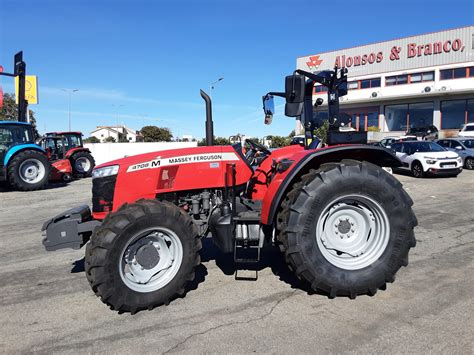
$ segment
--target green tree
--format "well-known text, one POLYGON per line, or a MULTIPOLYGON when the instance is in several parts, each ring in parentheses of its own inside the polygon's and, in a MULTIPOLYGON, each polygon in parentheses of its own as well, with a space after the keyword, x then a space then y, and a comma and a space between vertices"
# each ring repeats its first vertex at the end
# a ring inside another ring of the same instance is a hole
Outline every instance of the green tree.
POLYGON ((105 142, 116 143, 116 141, 114 137, 110 136, 109 136, 104 140, 105 142))
POLYGON ((325 120, 322 126, 314 130, 314 135, 321 140, 322 143, 325 144, 327 143, 327 136, 329 128, 329 121, 327 120, 325 120))
POLYGON ((295 130, 292 130, 288 136, 289 138, 293 138, 296 134, 295 135, 295 130))
POLYGON ((92 136, 90 137, 89 137, 85 139, 84 138, 84 143, 100 143, 100 141, 97 137, 93 136, 92 136))
MULTIPOLYGON (((231 145, 231 143, 229 139, 224 137, 214 137, 214 145, 231 145)), ((202 139, 198 141, 198 146, 206 146, 206 140, 207 139, 203 138, 202 139)))
POLYGON ((173 136, 169 128, 163 128, 155 126, 144 126, 140 131, 141 135, 143 136, 144 142, 171 142, 173 136))
MULTIPOLYGON (((14 95, 9 93, 5 93, 3 99, 3 105, 0 109, 0 121, 18 121, 18 105, 16 104, 14 95)), ((29 116, 30 122, 34 130, 36 137, 39 137, 39 134, 37 130, 36 123, 35 112, 29 109, 29 116)))
POLYGON ((270 135, 272 136, 267 136, 268 140, 269 138, 271 142, 270 148, 278 148, 286 146, 290 145, 289 144, 291 139, 288 137, 279 136, 275 135, 270 135))

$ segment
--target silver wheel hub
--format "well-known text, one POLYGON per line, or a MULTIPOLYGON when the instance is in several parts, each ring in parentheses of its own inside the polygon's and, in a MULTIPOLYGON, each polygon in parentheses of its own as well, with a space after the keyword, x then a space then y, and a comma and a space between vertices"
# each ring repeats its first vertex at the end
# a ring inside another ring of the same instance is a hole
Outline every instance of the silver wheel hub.
POLYGON ((176 234, 170 230, 163 228, 156 230, 151 230, 141 234, 137 237, 132 238, 123 252, 119 267, 121 278, 128 287, 138 292, 151 292, 162 288, 172 280, 178 271, 182 261, 183 255, 182 245, 176 234))
POLYGON ((91 165, 89 160, 85 157, 79 157, 75 162, 75 167, 77 171, 82 173, 90 170, 90 165, 91 165))
POLYGON ((388 242, 390 232, 388 219, 382 207, 375 201, 367 197, 359 195, 351 195, 339 199, 329 204, 320 216, 316 229, 316 237, 319 248, 324 257, 335 266, 345 269, 353 270, 367 267, 379 258, 385 249, 388 242))
POLYGON ((45 174, 45 169, 43 165, 39 160, 35 159, 27 159, 21 163, 19 169, 19 175, 21 179, 25 182, 30 183, 36 183, 40 181, 44 178, 45 174))

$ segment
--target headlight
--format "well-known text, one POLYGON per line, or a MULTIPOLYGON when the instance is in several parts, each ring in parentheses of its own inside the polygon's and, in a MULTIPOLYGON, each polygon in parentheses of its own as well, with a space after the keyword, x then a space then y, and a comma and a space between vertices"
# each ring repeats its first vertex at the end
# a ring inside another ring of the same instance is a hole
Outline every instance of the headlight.
POLYGON ((111 165, 113 166, 108 166, 96 169, 93 170, 92 174, 92 178, 98 178, 103 177, 112 176, 117 174, 119 170, 119 165, 111 165))
POLYGON ((431 165, 436 163, 436 160, 433 160, 429 159, 425 161, 427 162, 426 163, 431 165))
POLYGON ((457 160, 459 163, 462 163, 462 158, 460 157, 458 157, 457 160))

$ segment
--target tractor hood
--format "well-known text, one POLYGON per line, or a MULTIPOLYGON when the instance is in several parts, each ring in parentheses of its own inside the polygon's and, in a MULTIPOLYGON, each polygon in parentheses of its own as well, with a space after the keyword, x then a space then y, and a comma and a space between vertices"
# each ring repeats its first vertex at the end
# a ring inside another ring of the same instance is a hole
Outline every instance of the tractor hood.
POLYGON ((235 170, 235 185, 241 185, 248 181, 253 172, 242 153, 240 149, 235 149, 231 146, 204 146, 188 148, 159 151, 122 158, 99 165, 93 170, 97 173, 93 180, 93 200, 97 201, 93 206, 94 218, 101 218, 96 212, 105 212, 116 211, 124 203, 131 203, 143 198, 156 198, 159 194, 173 193, 180 191, 184 191, 215 188, 224 188, 232 179, 229 173, 234 166, 235 170), (100 205, 100 201, 106 201, 107 211, 100 205), (99 169, 118 165, 118 168, 104 169, 102 174, 99 169), (106 192, 106 196, 102 196, 106 192))
MULTIPOLYGON (((187 157, 190 155, 213 154, 218 153, 222 153, 222 146, 204 146, 200 147, 196 147, 175 149, 151 152, 126 157, 106 162, 95 167, 96 170, 108 166, 119 165, 121 173, 126 167, 127 171, 130 166, 130 170, 141 170, 147 168, 152 168, 152 166, 146 166, 146 162, 151 162, 156 160, 169 159, 175 159, 182 160, 183 157, 187 157), (138 164, 139 166, 134 166, 138 164)), ((233 152, 233 148, 229 147, 233 152)))

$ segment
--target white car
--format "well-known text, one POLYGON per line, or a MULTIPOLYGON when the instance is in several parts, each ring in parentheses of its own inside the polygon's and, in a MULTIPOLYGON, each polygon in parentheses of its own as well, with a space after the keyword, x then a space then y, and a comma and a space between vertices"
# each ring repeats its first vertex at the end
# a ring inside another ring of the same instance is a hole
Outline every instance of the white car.
POLYGON ((469 123, 465 125, 464 125, 462 129, 459 131, 458 135, 459 137, 463 137, 474 138, 474 123, 469 123))
POLYGON ((428 175, 438 175, 457 176, 462 170, 463 163, 461 158, 456 152, 448 151, 437 143, 426 141, 410 141, 406 142, 400 142, 392 144, 391 149, 395 151, 397 156, 402 162, 403 166, 397 169, 410 170, 414 177, 418 178, 428 175))

